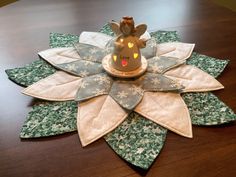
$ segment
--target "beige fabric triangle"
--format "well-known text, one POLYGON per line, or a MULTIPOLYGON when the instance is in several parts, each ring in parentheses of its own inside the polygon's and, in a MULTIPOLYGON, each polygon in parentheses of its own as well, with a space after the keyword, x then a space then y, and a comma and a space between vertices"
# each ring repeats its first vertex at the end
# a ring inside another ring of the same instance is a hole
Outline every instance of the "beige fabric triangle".
POLYGON ((104 96, 99 96, 84 102, 80 103, 78 107, 77 122, 78 131, 82 146, 85 146, 95 141, 108 133, 114 129, 123 122, 126 117, 127 117, 128 113, 122 108, 108 95, 102 95, 104 96))
POLYGON ((175 93, 155 92, 145 92, 143 98, 141 102, 135 109, 136 112, 151 120, 160 125, 176 133, 189 138, 192 138, 192 126, 190 116, 187 107, 184 102, 182 98, 179 94, 175 93))
POLYGON ((184 60, 188 59, 191 55, 194 48, 195 44, 184 43, 176 42, 169 42, 171 43, 166 43, 158 44, 157 53, 158 56, 172 57, 184 60), (161 51, 158 52, 158 47, 161 51), (171 51, 170 49, 174 49, 174 48, 176 49, 171 51), (169 50, 169 52, 166 51, 169 50))
POLYGON ((22 93, 30 96, 46 100, 55 101, 59 101, 74 100, 77 91, 81 83, 82 79, 79 77, 74 76, 61 71, 59 71, 54 74, 48 77, 37 82, 23 90, 22 93))
POLYGON ((164 75, 176 81, 180 84, 184 86, 183 92, 201 92, 217 90, 222 89, 225 87, 213 77, 212 76, 197 68, 193 66, 189 65, 181 65, 181 66, 174 68, 166 72, 164 75))
POLYGON ((72 47, 69 47, 65 48, 54 48, 45 50, 38 53, 38 55, 51 64, 54 65, 66 63, 72 62, 80 59, 80 56, 79 56, 77 51, 72 47))

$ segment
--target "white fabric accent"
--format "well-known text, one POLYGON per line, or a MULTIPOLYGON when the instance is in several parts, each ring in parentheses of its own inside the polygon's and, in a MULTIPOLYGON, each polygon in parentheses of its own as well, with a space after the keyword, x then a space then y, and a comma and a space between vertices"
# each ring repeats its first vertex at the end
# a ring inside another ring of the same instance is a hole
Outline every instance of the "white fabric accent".
POLYGON ((66 47, 64 48, 54 48, 45 50, 38 53, 39 56, 53 65, 58 64, 60 64, 72 62, 80 59, 80 57, 78 53, 75 49, 76 48, 70 47, 66 47))
POLYGON ((79 38, 79 42, 82 43, 83 43, 95 46, 102 48, 105 48, 106 44, 114 37, 101 33, 97 32, 89 32, 85 31, 81 33, 79 38))
POLYGON ((127 117, 128 113, 122 108, 108 95, 102 95, 81 103, 80 103, 78 107, 77 122, 78 131, 82 146, 85 146, 95 141, 108 133, 114 129, 123 122, 126 117, 127 117))
POLYGON ((192 138, 192 126, 190 117, 187 106, 185 104, 182 98, 179 94, 175 93, 155 92, 145 92, 142 100, 139 104, 135 109, 136 112, 151 120, 160 125, 176 133, 189 138, 192 138))
POLYGON ((149 32, 145 31, 145 33, 139 37, 141 38, 139 39, 144 39, 149 40, 151 37, 149 32))
POLYGON ((189 65, 181 65, 181 66, 174 68, 166 72, 164 75, 176 81, 180 84, 184 86, 183 92, 200 92, 216 90, 223 89, 224 87, 221 83, 216 80, 215 78, 201 70, 196 67, 189 65))
POLYGON ((185 60, 189 58, 191 55, 194 48, 195 44, 184 43, 176 42, 169 42, 171 43, 166 43, 158 44, 157 53, 158 56, 162 55, 163 56, 169 57, 173 57, 185 60), (165 53, 168 48, 171 52, 165 53), (174 48, 176 49, 171 51, 170 48, 171 49, 172 49, 174 48), (159 47, 159 50, 163 50, 162 51, 158 51, 158 49, 159 47), (160 54, 163 53, 165 54, 160 54))
POLYGON ((46 100, 55 101, 59 101, 74 100, 77 91, 81 83, 82 79, 82 78, 71 75, 61 71, 59 71, 48 77, 37 82, 23 90, 22 93, 30 96, 46 100))

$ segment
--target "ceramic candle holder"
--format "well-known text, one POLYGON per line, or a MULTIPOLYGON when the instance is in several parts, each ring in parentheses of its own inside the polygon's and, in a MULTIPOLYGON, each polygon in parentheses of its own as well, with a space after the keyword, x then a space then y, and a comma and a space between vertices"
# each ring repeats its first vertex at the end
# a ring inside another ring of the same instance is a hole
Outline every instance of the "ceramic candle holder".
MULTIPOLYGON (((146 45, 146 40, 144 39, 140 39, 140 36, 145 33, 147 27, 145 24, 141 24, 135 27, 133 17, 129 17, 125 16, 127 17, 123 17, 120 23, 112 22, 110 24, 113 31, 117 36, 117 37, 114 43, 114 48, 113 52, 110 56, 109 54, 110 59, 109 64, 110 69, 108 69, 110 74, 117 75, 116 73, 120 73, 122 76, 122 72, 124 72, 123 75, 130 77, 138 75, 146 70, 146 68, 142 66, 144 64, 146 67, 145 57, 144 59, 141 55, 140 49, 145 47, 146 45)), ((105 66, 105 70, 107 70, 105 66)))

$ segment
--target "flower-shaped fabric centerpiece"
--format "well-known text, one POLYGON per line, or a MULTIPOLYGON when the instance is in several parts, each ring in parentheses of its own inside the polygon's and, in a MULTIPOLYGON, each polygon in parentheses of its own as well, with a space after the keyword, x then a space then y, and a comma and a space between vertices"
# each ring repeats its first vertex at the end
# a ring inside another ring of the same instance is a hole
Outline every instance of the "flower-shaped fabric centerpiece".
MULTIPOLYGON (((54 101, 63 101, 74 100, 78 102, 77 123, 77 128, 82 145, 85 146, 93 142, 107 134, 117 127, 113 136, 108 136, 107 140, 111 142, 120 135, 116 135, 117 129, 125 129, 125 133, 129 133, 133 128, 127 129, 128 124, 144 125, 141 121, 134 116, 134 112, 139 114, 155 123, 164 127, 180 135, 191 138, 192 136, 192 125, 188 108, 182 98, 181 94, 188 92, 205 92, 224 88, 215 78, 205 72, 194 66, 186 64, 187 59, 191 56, 195 44, 189 44, 177 42, 171 42, 158 44, 155 38, 151 37, 147 32, 140 36, 140 39, 146 47, 141 49, 141 53, 136 52, 146 58, 148 65, 145 72, 137 77, 127 78, 114 77, 105 71, 102 65, 102 60, 110 55, 114 62, 113 43, 117 38, 105 34, 93 32, 83 32, 79 38, 79 43, 75 43, 74 47, 63 47, 50 49, 39 52, 39 56, 58 69, 51 75, 36 82, 23 90, 24 94, 45 100, 54 101), (122 127, 118 127, 123 122, 122 127), (129 117, 127 122, 126 117, 129 117)), ((151 127, 151 123, 145 123, 145 127, 140 127, 145 132, 150 127, 155 129, 150 130, 162 136, 158 141, 161 143, 166 132, 160 127, 151 127)), ((131 161, 128 153, 124 157, 130 162, 143 168, 149 168, 150 162, 142 164, 131 161)), ((141 147, 135 152, 141 154, 145 149, 141 147)), ((158 153, 152 151, 149 155, 155 158, 158 153)), ((115 151, 121 155, 113 143, 115 151)), ((115 33, 119 33, 116 26, 115 33)), ((123 59, 128 60, 121 57, 121 67, 123 59)), ((122 145, 118 145, 120 149, 123 149, 122 145)), ((144 139, 141 144, 146 144, 144 139)), ((128 63, 128 62, 122 66, 126 67, 128 63)), ((150 137, 142 137, 147 140, 150 137)), ((134 60, 136 55, 132 55, 134 60)), ((56 110, 56 106, 51 110, 56 110)), ((135 127, 133 131, 138 131, 135 127)), ((130 136, 131 141, 134 138, 130 136)), ((155 149, 162 149, 160 147, 155 149)))
POLYGON ((185 137, 192 137, 192 133, 191 122, 188 110, 179 93, 190 92, 198 92, 222 89, 223 87, 220 83, 211 76, 195 67, 184 64, 185 60, 190 56, 195 44, 171 43, 162 44, 158 46, 153 38, 148 40, 147 45, 142 53, 148 61, 148 65, 147 72, 136 78, 124 79, 113 77, 106 73, 103 68, 102 63, 103 58, 112 51, 110 45, 112 38, 103 34, 95 33, 83 33, 80 37, 80 42, 75 44, 75 48, 57 48, 39 52, 40 56, 57 68, 61 70, 50 76, 26 88, 23 93, 34 97, 52 101, 56 101, 75 100, 79 102, 78 106, 77 125, 80 138, 82 145, 85 146, 110 132, 123 122, 128 115, 130 111, 134 111, 155 122, 185 137))

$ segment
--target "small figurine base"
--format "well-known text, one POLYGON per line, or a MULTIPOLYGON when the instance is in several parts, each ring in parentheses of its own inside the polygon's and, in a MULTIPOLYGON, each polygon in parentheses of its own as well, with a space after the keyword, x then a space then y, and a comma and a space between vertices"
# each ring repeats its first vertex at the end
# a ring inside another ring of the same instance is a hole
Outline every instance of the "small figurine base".
POLYGON ((102 61, 102 65, 103 67, 106 71, 106 72, 115 77, 124 78, 128 78, 137 77, 141 75, 146 71, 148 64, 146 58, 142 56, 141 59, 141 63, 142 63, 140 67, 132 71, 126 71, 128 72, 120 71, 112 67, 112 61, 111 54, 110 54, 106 56, 105 56, 102 61))

